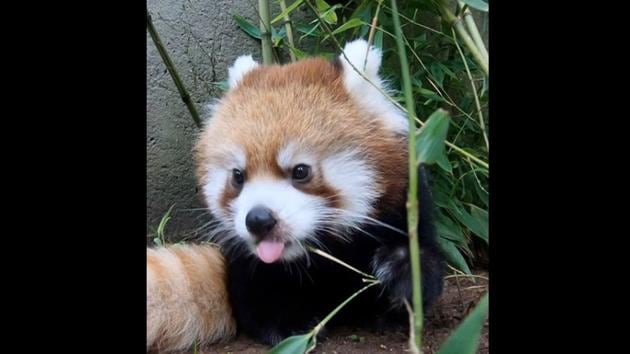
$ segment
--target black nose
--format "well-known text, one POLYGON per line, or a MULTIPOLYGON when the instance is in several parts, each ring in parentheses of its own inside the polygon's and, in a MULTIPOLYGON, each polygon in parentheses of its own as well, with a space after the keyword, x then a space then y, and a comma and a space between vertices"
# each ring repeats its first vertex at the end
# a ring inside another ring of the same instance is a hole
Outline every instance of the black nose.
POLYGON ((259 237, 264 237, 272 230, 276 223, 276 219, 274 218, 272 213, 269 209, 262 206, 256 206, 250 210, 246 216, 246 226, 249 231, 253 234, 259 237))

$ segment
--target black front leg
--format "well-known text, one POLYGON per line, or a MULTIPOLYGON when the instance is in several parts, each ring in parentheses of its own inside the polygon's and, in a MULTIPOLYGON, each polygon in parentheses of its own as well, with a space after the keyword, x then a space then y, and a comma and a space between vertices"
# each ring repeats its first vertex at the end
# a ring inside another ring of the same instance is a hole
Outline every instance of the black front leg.
MULTIPOLYGON (((418 236, 421 259, 422 287, 423 297, 423 307, 428 310, 441 294, 443 289, 444 258, 437 244, 433 215, 433 203, 430 186, 428 180, 428 172, 422 165, 418 171, 419 183, 418 187, 419 211, 418 236)), ((397 305, 401 305, 404 298, 411 304, 412 293, 411 266, 409 247, 409 238, 398 235, 393 235, 384 241, 384 245, 377 249, 372 261, 373 272, 382 283, 387 293, 397 305)))
MULTIPOLYGON (((386 245, 379 248, 376 253, 373 259, 374 269, 374 274, 382 283, 387 293, 395 304, 402 306, 403 299, 406 299, 411 305, 412 293, 411 263, 408 243, 398 245, 386 245)), ((423 305, 425 311, 428 311, 438 298, 442 292, 443 288, 443 263, 442 256, 437 249, 420 247, 421 261, 423 305)))

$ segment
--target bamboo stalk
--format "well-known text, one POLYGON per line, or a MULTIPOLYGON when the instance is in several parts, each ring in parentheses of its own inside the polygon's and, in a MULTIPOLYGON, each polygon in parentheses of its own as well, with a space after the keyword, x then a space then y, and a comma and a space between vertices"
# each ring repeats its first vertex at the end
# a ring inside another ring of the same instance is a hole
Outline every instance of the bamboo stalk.
POLYGON ((262 46, 262 54, 263 64, 268 65, 273 64, 273 50, 271 36, 272 36, 270 18, 270 13, 269 4, 268 0, 259 0, 258 3, 260 19, 261 42, 262 46))
POLYGON ((375 14, 372 20, 368 37, 368 47, 366 51, 365 58, 363 66, 363 70, 365 71, 367 65, 367 61, 370 48, 373 42, 374 36, 376 30, 378 19, 378 17, 381 5, 381 3, 379 0, 375 14))
MULTIPOLYGON (((477 26, 475 22, 469 7, 466 7, 463 13, 463 17, 467 28, 475 44, 484 58, 486 62, 489 62, 489 55, 482 38, 477 26)), ((460 1, 459 4, 460 8, 464 8, 465 4, 460 1)))
POLYGON ((456 38, 453 30, 453 37, 455 40, 455 44, 462 58, 473 92, 473 95, 475 100, 477 111, 479 118, 479 123, 486 146, 486 150, 489 151, 489 141, 486 130, 485 123, 477 90, 476 86, 471 73, 463 52, 456 38))
POLYGON ((405 46, 402 35, 402 31, 397 7, 396 0, 391 0, 392 17, 394 25, 401 68, 401 74, 402 78, 409 123, 408 144, 409 174, 409 184, 407 200, 407 216, 409 239, 411 262, 413 294, 412 299, 414 314, 413 329, 416 348, 415 352, 422 353, 422 335, 423 318, 421 276, 421 267, 419 246, 418 239, 418 220, 417 179, 416 156, 416 145, 415 140, 416 136, 415 115, 415 103, 412 93, 412 88, 405 46))
POLYGON ((365 277, 372 280, 376 280, 376 278, 375 277, 371 275, 361 271, 354 267, 327 253, 313 247, 308 247, 308 249, 312 252, 330 260, 339 264, 365 277))
MULTIPOLYGON (((289 43, 289 45, 291 49, 295 48, 293 35, 292 26, 289 14, 287 13, 284 17, 286 33, 287 33, 287 39, 289 43)), ((286 0, 281 0, 280 3, 281 11, 284 12, 287 8, 286 4, 286 0)), ((290 50, 289 52, 292 63, 293 62, 297 61, 297 59, 293 50, 290 50)))
POLYGON ((176 86, 182 100, 187 107, 197 127, 201 128, 201 122, 197 111, 181 79, 163 44, 153 24, 151 16, 147 8, 147 27, 153 41, 166 67, 176 86))
POLYGON ((475 44, 473 40, 464 27, 463 23, 461 18, 454 15, 447 6, 443 0, 440 4, 440 10, 445 20, 453 26, 458 34, 464 42, 465 46, 470 52, 477 63, 485 74, 488 75, 489 73, 488 61, 484 58, 480 51, 475 44))
POLYGON ((369 280, 368 282, 369 284, 365 286, 353 294, 349 297, 343 302, 339 305, 330 313, 318 324, 314 328, 311 332, 314 336, 318 334, 321 330, 339 311, 360 294, 369 288, 376 285, 381 283, 377 280, 369 280))

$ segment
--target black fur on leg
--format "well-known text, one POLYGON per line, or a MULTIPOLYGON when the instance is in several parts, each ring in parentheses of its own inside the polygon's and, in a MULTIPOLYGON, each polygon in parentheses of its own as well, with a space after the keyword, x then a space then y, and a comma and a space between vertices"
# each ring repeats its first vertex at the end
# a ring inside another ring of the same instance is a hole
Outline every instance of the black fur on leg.
MULTIPOLYGON (((422 166, 418 169, 419 184, 418 188, 419 210, 418 236, 421 260, 423 307, 426 313, 442 293, 443 288, 444 259, 437 244, 437 237, 434 225, 433 214, 433 203, 430 186, 428 180, 429 176, 427 170, 422 166)), ((397 237, 389 240, 384 245, 377 249, 372 261, 372 269, 377 278, 382 282, 387 294, 395 306, 403 307, 403 298, 411 304, 412 293, 411 270, 411 263, 408 238, 397 237)))

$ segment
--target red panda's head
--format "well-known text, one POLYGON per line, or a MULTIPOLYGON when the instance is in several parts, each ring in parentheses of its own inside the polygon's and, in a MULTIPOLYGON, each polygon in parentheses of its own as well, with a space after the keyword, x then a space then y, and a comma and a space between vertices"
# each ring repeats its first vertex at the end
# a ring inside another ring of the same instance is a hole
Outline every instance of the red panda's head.
POLYGON ((333 63, 322 59, 308 59, 284 66, 262 66, 253 61, 251 56, 241 56, 229 70, 230 90, 215 106, 196 146, 197 174, 209 210, 218 221, 217 231, 224 236, 241 238, 262 261, 269 263, 281 260, 289 261, 305 254, 305 244, 317 245, 321 236, 345 238, 352 229, 366 223, 384 209, 404 207, 404 193, 407 184, 406 119, 381 93, 383 84, 378 75, 381 59, 380 51, 359 40, 347 44, 342 55, 333 63))

